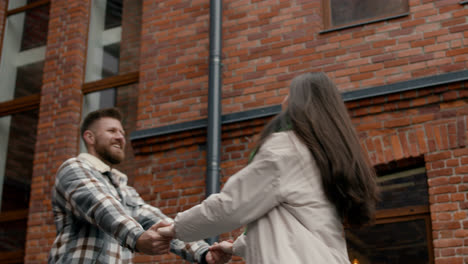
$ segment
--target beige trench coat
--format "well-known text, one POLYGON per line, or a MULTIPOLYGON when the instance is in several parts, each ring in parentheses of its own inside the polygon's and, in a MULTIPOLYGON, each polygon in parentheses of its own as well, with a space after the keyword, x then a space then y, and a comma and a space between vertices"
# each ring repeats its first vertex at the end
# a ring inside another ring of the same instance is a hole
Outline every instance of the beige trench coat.
POLYGON ((187 242, 194 241, 231 231, 245 225, 247 226, 247 233, 238 237, 234 244, 234 254, 242 257, 250 264, 307 264, 322 264, 349 263, 342 224, 333 206, 326 198, 323 192, 319 172, 311 155, 305 145, 298 140, 293 131, 274 133, 265 143, 250 164, 229 179, 220 193, 211 195, 203 203, 177 215, 175 219, 175 230, 177 238, 187 242))

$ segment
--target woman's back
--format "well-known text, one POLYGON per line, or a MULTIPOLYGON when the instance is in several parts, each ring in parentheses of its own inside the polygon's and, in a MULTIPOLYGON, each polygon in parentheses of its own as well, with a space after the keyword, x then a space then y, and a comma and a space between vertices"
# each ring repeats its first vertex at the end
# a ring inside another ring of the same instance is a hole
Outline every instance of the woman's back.
POLYGON ((264 151, 270 152, 274 155, 278 155, 278 168, 280 172, 279 190, 280 204, 274 208, 262 217, 248 225, 248 231, 245 238, 246 253, 245 257, 248 263, 350 263, 347 256, 342 224, 333 205, 326 199, 322 187, 319 172, 309 152, 302 142, 291 131, 272 134, 262 147, 264 151))

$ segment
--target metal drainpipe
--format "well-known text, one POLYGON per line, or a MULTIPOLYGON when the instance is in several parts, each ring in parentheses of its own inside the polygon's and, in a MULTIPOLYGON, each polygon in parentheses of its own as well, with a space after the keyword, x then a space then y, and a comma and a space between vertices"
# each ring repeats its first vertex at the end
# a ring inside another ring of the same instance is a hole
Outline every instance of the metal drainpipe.
MULTIPOLYGON (((222 34, 222 0, 210 0, 210 48, 209 81, 208 110, 207 146, 207 165, 206 188, 206 197, 214 193, 219 192, 220 188, 219 174, 220 168, 221 127, 221 91, 222 77, 221 72, 222 34)), ((217 241, 218 237, 208 238, 208 242, 211 244, 217 241)))

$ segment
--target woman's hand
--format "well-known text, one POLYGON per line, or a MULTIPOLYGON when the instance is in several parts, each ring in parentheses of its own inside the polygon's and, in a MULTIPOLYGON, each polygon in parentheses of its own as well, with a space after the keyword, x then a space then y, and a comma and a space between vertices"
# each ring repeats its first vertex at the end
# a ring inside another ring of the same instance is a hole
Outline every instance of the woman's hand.
POLYGON ((227 240, 219 243, 215 242, 209 249, 211 251, 222 251, 225 253, 232 254, 233 252, 233 241, 231 240, 227 240))
POLYGON ((173 239, 175 236, 175 231, 174 224, 171 224, 171 225, 158 228, 157 231, 159 234, 160 235, 164 237, 173 239))

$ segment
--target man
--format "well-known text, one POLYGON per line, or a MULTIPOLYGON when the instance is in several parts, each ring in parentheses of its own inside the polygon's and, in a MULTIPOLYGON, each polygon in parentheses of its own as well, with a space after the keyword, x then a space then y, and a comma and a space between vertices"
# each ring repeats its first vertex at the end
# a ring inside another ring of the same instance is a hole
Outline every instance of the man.
POLYGON ((57 174, 52 200, 53 209, 57 231, 57 235, 50 252, 48 263, 131 263, 134 251, 151 255, 166 254, 169 250, 189 261, 201 263, 216 264, 227 262, 231 256, 224 254, 220 251, 209 251, 209 245, 203 241, 188 243, 163 237, 158 234, 157 228, 169 225, 172 220, 163 214, 160 210, 145 203, 133 187, 127 186, 127 176, 112 167, 124 160, 125 134, 121 124, 121 113, 115 108, 97 110, 86 116, 81 127, 81 134, 88 151, 66 161, 60 167, 57 174))

